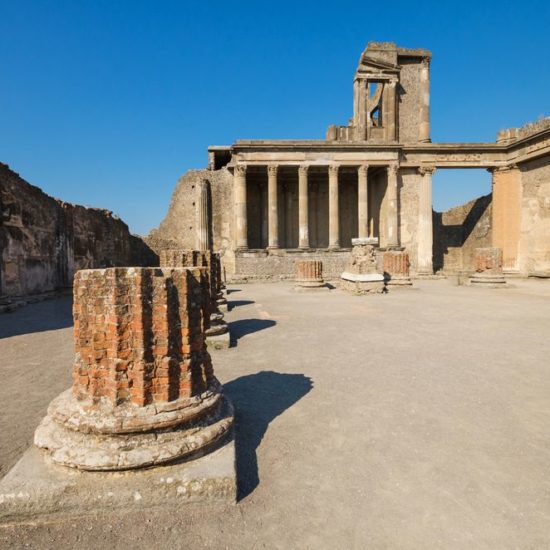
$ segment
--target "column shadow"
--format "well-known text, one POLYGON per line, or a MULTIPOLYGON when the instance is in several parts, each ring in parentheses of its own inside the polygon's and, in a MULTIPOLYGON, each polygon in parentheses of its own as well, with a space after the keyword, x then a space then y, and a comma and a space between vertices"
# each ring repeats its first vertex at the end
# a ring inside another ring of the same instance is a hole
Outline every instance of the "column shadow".
POLYGON ((255 303, 254 301, 250 300, 233 300, 228 302, 229 305, 232 310, 234 307, 238 307, 248 305, 255 303))
POLYGON ((256 451, 262 440, 271 421, 281 414, 297 402, 313 388, 312 380, 302 374, 286 374, 269 371, 263 371, 258 373, 240 377, 224 385, 224 392, 234 404, 236 412, 236 455, 238 486, 238 501, 249 495, 259 485, 259 476, 256 451))
POLYGON ((229 326, 231 338, 231 345, 236 347, 238 339, 239 339, 246 335, 275 326, 276 322, 272 320, 258 319, 241 319, 229 323, 229 326))

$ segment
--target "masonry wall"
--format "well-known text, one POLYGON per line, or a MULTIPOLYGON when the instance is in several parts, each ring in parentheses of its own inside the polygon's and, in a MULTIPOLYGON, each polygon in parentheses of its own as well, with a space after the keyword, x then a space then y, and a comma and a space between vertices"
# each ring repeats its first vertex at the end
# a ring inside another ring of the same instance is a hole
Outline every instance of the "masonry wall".
POLYGON ((419 188, 422 178, 417 169, 402 169, 398 180, 399 192, 398 196, 399 202, 399 218, 400 240, 401 246, 405 247, 409 255, 411 273, 415 274, 417 270, 417 240, 419 208, 419 188))
POLYGON ((416 58, 403 58, 399 57, 399 64, 401 65, 400 78, 400 83, 398 89, 398 118, 399 122, 398 139, 400 143, 417 142, 418 138, 420 119, 421 102, 420 87, 420 73, 421 65, 416 58))
POLYGON ((521 274, 528 275, 541 273, 550 274, 550 159, 547 157, 520 164, 522 186, 521 193, 521 213, 519 255, 519 266, 521 274))
POLYGON ((433 254, 433 263, 434 271, 449 274, 461 271, 472 271, 474 267, 474 248, 492 246, 492 233, 491 224, 492 209, 491 205, 492 195, 488 194, 458 207, 453 208, 441 213, 433 211, 433 231, 434 237, 433 254))
POLYGON ((74 274, 78 269, 114 266, 136 266, 157 265, 158 258, 141 239, 130 234, 127 225, 108 211, 65 203, 51 197, 38 188, 29 184, 7 166, 0 163, 0 296, 16 296, 50 291, 71 286, 74 274))

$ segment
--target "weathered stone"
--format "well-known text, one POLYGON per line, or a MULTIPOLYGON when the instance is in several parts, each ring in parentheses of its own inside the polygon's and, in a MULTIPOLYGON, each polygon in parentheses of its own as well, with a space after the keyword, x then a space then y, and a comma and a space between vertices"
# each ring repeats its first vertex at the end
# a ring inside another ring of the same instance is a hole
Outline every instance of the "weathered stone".
POLYGON ((328 288, 323 279, 322 266, 322 262, 317 260, 297 260, 295 265, 296 269, 295 284, 294 290, 298 291, 319 290, 327 290, 328 288))
POLYGON ((374 238, 357 238, 352 241, 354 245, 351 255, 351 258, 341 276, 341 288, 349 292, 359 295, 373 293, 381 293, 386 291, 384 275, 380 271, 377 265, 376 251, 378 240, 374 238))
POLYGON ((406 251, 388 250, 383 253, 383 267, 387 285, 401 287, 412 287, 409 271, 410 262, 408 253, 406 251))
POLYGON ((474 273, 471 277, 470 282, 472 286, 481 286, 497 288, 506 286, 506 281, 503 274, 502 263, 502 250, 498 248, 479 248, 475 249, 475 269, 474 273))
POLYGON ((233 415, 230 405, 223 399, 220 386, 214 375, 210 358, 205 346, 205 331, 208 327, 210 288, 205 268, 112 268, 103 270, 85 270, 77 273, 74 286, 75 363, 73 369, 73 388, 52 401, 47 415, 35 432, 35 444, 46 452, 55 463, 85 470, 120 470, 153 466, 193 455, 225 438, 232 428, 233 415))

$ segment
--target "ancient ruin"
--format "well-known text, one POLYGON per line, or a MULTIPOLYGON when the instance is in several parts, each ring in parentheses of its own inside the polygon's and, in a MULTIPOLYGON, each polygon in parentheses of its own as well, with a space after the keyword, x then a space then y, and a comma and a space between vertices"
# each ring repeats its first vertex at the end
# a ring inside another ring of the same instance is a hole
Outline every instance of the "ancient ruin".
POLYGON ((550 272, 550 257, 548 204, 550 200, 550 118, 521 128, 499 132, 495 143, 432 143, 430 131, 430 54, 429 50, 401 48, 392 43, 370 43, 362 53, 353 80, 353 114, 348 126, 330 125, 324 140, 239 140, 229 146, 209 147, 209 169, 191 171, 179 181, 168 216, 147 240, 155 250, 168 246, 193 248, 199 234, 208 234, 214 249, 221 252, 226 275, 233 280, 293 278, 296 259, 322 260, 327 279, 338 279, 347 264, 353 238, 379 238, 380 252, 402 250, 408 253, 411 277, 430 276, 436 271, 450 273, 473 269, 473 248, 488 246, 502 248, 504 274, 521 276, 550 272), (432 178, 435 171, 450 168, 485 168, 493 174, 493 197, 482 198, 447 216, 432 211, 432 178), (204 195, 205 181, 209 186, 207 216, 196 217, 195 205, 204 195))
POLYGON ((324 283, 322 268, 322 262, 318 260, 298 260, 296 263, 296 273, 294 290, 299 291, 322 290, 328 290, 328 286, 324 283))
POLYGON ((475 270, 470 279, 470 283, 472 286, 496 288, 505 288, 508 286, 503 273, 503 259, 502 250, 498 248, 477 248, 475 251, 475 270))
MULTIPOLYGON (((74 288, 74 324, 75 358, 73 368, 73 386, 52 401, 47 414, 35 432, 34 443, 44 454, 27 453, 0 485, 1 515, 48 513, 53 505, 65 510, 76 497, 94 509, 94 492, 108 490, 119 498, 118 505, 126 507, 137 489, 149 491, 151 499, 160 498, 161 502, 192 493, 195 498, 235 499, 234 451, 232 445, 233 410, 213 372, 211 359, 205 344, 205 331, 208 324, 210 290, 205 268, 110 268, 102 270, 83 270, 76 273, 74 288), (214 451, 224 457, 224 476, 199 466, 200 476, 193 473, 201 457, 214 451), (178 458, 180 462, 168 470, 157 469, 136 477, 97 477, 103 472, 140 469, 172 463, 178 458), (178 491, 165 495, 162 483, 165 476, 178 477, 178 491), (94 472, 85 477, 73 478, 66 468, 94 472), (32 472, 22 477, 17 473, 28 469, 32 472), (72 488, 68 495, 66 490, 68 482, 72 488), (196 459, 181 464, 181 459, 196 459)), ((96 498, 95 508, 102 505, 96 498)))
POLYGON ((350 259, 348 262, 344 271, 341 275, 341 288, 352 293, 361 295, 366 294, 383 293, 386 289, 384 274, 380 271, 378 257, 378 238, 358 238, 352 240, 353 246, 350 259))
POLYGON ((196 250, 162 249, 159 254, 161 267, 202 267, 206 268, 209 292, 207 305, 209 322, 205 332, 207 345, 212 349, 221 349, 230 347, 230 336, 228 326, 224 319, 223 311, 227 311, 227 300, 223 294, 220 255, 208 250, 196 250))

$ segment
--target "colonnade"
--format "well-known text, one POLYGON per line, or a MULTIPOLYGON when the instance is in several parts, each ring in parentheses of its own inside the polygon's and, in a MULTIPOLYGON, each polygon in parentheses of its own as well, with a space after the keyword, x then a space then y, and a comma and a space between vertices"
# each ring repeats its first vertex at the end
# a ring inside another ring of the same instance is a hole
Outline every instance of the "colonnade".
MULTIPOLYGON (((419 217, 418 232, 419 259, 422 258, 422 267, 427 270, 431 270, 432 242, 432 208, 431 177, 433 169, 424 168, 420 170, 422 178, 419 188, 419 217)), ((234 208, 235 246, 236 250, 248 250, 247 209, 246 205, 247 197, 247 164, 236 164, 234 171, 234 208)), ((387 206, 385 224, 386 241, 385 246, 390 249, 399 247, 398 163, 392 163, 384 167, 387 171, 387 206)), ((341 165, 337 164, 327 164, 329 196, 328 249, 340 249, 339 190, 339 174, 341 165)), ((270 163, 267 167, 268 187, 267 205, 268 219, 268 249, 279 249, 279 224, 278 185, 279 165, 270 163)), ((298 244, 300 249, 310 249, 308 210, 308 176, 311 165, 301 163, 298 167, 298 244)), ((358 219, 357 236, 361 238, 372 236, 372 230, 369 226, 369 164, 357 165, 357 211, 358 219)))

